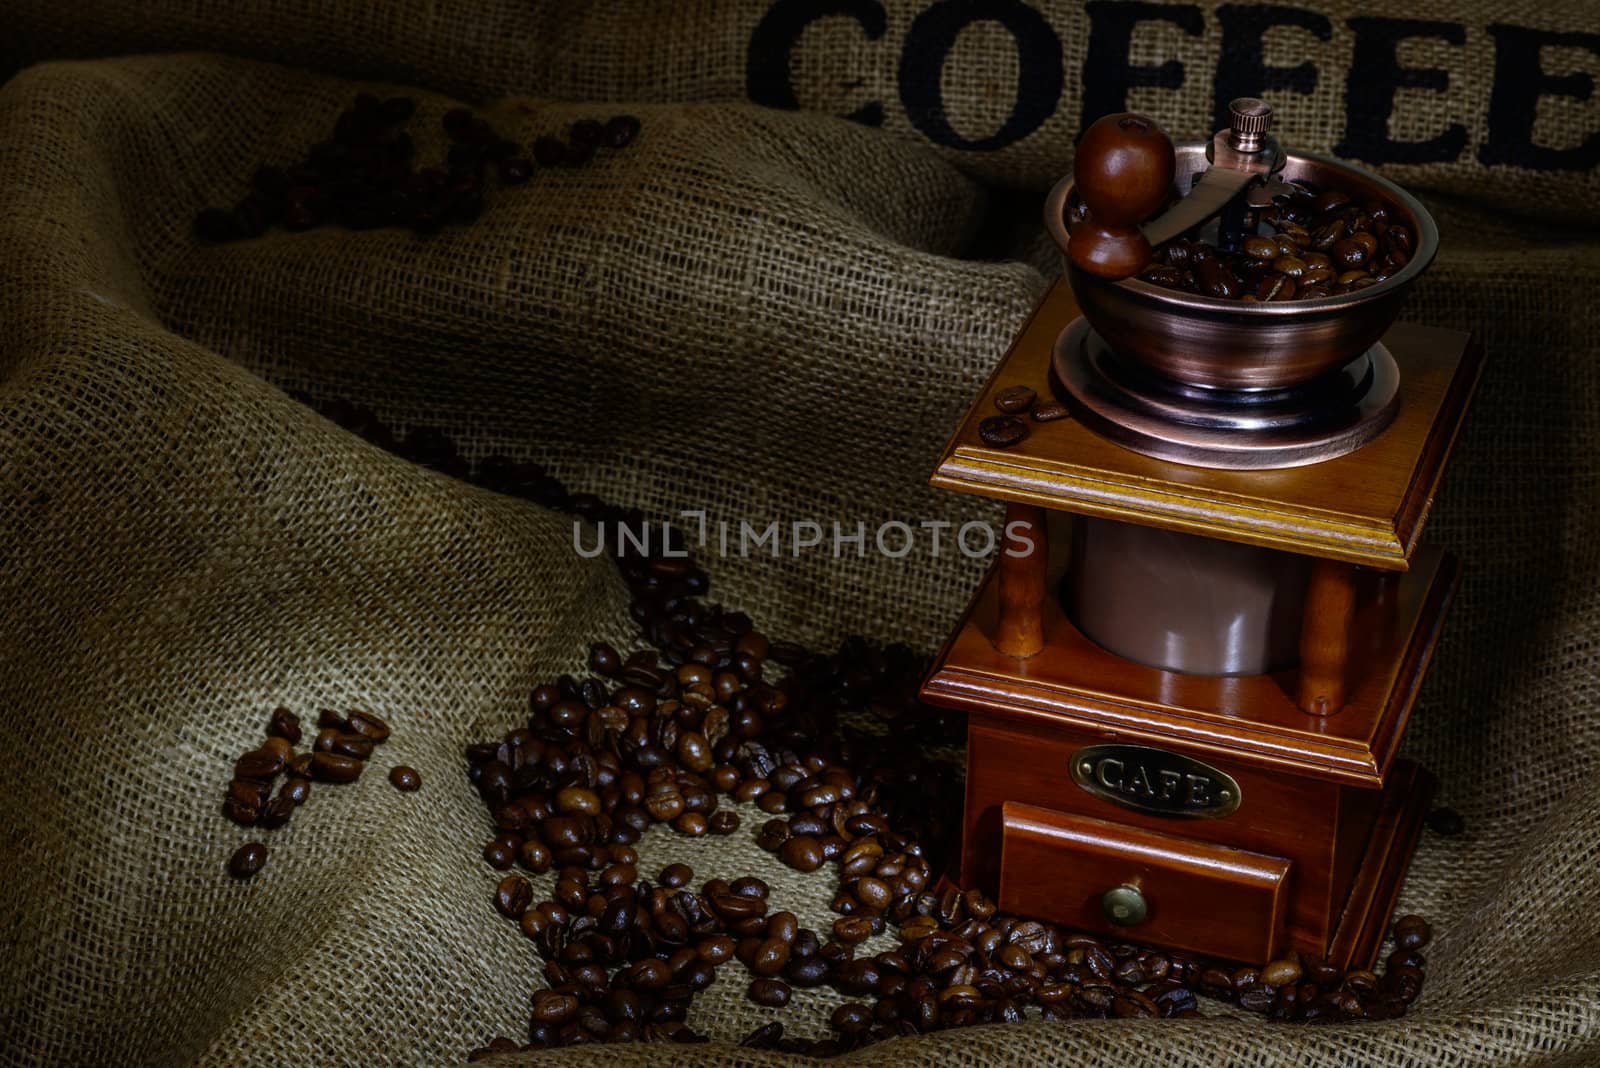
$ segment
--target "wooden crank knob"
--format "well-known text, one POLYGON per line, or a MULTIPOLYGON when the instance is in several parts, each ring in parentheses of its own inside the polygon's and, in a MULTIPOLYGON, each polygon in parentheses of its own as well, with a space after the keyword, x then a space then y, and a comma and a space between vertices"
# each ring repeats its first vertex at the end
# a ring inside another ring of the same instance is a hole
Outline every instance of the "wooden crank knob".
POLYGON ((1074 189, 1089 216, 1071 231, 1069 254, 1074 264, 1084 271, 1106 278, 1123 278, 1137 273, 1149 260, 1153 251, 1138 226, 1164 206, 1171 191, 1175 170, 1175 152, 1171 139, 1152 119, 1133 113, 1119 113, 1103 117, 1091 125, 1080 140, 1074 162, 1074 189))

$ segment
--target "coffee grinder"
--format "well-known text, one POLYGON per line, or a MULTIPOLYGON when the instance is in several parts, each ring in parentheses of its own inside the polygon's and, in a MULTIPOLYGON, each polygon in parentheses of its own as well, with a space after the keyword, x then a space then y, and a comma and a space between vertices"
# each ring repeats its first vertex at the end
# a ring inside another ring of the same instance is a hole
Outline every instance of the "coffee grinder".
POLYGON ((1087 132, 1074 171, 1046 199, 1045 224, 1064 252, 1064 276, 1044 297, 946 446, 931 483, 1005 501, 1009 540, 923 684, 924 700, 969 713, 960 883, 992 894, 1004 910, 1093 932, 1259 965, 1293 949, 1351 969, 1374 962, 1433 788, 1426 771, 1395 756, 1453 594, 1457 562, 1418 541, 1480 372, 1481 352, 1469 334, 1395 322, 1407 289, 1434 258, 1438 231, 1424 207, 1395 184, 1342 161, 1282 149, 1270 134, 1271 109, 1259 100, 1234 101, 1229 129, 1160 154, 1095 149, 1087 132), (1167 288, 1136 277, 1154 247, 1177 235, 1200 236, 1222 248, 1265 233, 1264 214, 1298 185, 1341 192, 1410 232, 1412 250, 1370 284, 1305 300, 1228 299, 1167 288))

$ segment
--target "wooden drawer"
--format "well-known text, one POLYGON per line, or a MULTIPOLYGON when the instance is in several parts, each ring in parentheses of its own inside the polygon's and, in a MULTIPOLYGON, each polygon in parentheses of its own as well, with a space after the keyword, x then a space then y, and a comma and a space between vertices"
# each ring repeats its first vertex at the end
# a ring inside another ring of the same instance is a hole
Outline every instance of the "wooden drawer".
POLYGON ((1003 805, 999 900, 1001 909, 1082 929, 1255 964, 1265 963, 1276 955, 1284 935, 1290 860, 1009 801, 1003 805), (1120 887, 1130 887, 1138 892, 1121 896, 1144 908, 1144 919, 1132 924, 1115 923, 1108 915, 1105 894, 1120 887))

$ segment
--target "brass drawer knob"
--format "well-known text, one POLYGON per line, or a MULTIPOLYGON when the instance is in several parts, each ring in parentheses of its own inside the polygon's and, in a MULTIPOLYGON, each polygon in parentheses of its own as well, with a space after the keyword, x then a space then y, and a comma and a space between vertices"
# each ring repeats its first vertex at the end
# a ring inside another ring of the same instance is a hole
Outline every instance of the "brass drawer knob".
POLYGON ((1101 899, 1103 912, 1109 921, 1120 926, 1134 926, 1143 922, 1147 915, 1147 903, 1139 889, 1133 886, 1123 885, 1107 891, 1101 899))

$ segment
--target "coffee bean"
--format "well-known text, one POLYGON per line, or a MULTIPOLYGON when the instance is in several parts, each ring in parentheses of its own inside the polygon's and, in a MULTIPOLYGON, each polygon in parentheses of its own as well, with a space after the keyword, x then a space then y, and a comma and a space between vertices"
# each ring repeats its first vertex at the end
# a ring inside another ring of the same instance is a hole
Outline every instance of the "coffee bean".
POLYGON ((788 984, 780 980, 769 978, 756 978, 749 983, 748 992, 749 999, 755 1003, 767 1007, 781 1007, 788 1004, 792 995, 792 989, 788 984))
POLYGON ((1427 826, 1437 834, 1448 837, 1460 834, 1465 828, 1464 820, 1456 810, 1446 807, 1440 807, 1429 812, 1426 818, 1427 826))
POLYGON ((303 778, 289 778, 280 789, 280 795, 288 797, 293 804, 297 806, 302 804, 310 797, 310 782, 303 778))
POLYGON ((332 754, 362 761, 370 759, 375 747, 374 739, 354 734, 333 733, 327 751, 332 754))
POLYGON ((285 792, 282 791, 263 808, 257 825, 265 829, 276 829, 286 824, 291 817, 296 806, 294 801, 285 792))
POLYGON ((995 395, 993 403, 997 409, 1006 414, 1017 414, 1028 410, 1037 401, 1037 393, 1032 389, 1023 385, 1016 385, 1001 390, 995 395))
POLYGON ((1414 915, 1407 915, 1396 921, 1394 936, 1396 944, 1403 950, 1412 951, 1420 949, 1427 945, 1431 938, 1431 928, 1424 918, 1414 915))
POLYGON ((1244 240, 1243 251, 1250 257, 1264 261, 1270 261, 1277 258, 1280 254, 1277 246, 1271 239, 1261 236, 1251 235, 1244 240))
POLYGON ((348 719, 343 715, 331 709, 319 709, 317 724, 320 731, 330 731, 336 733, 350 733, 350 725, 348 719))
POLYGON ((291 744, 297 744, 301 739, 302 733, 298 717, 287 708, 280 706, 272 712, 267 729, 268 735, 282 738, 291 744))
POLYGON ((1272 987, 1277 987, 1298 982, 1302 974, 1301 966, 1293 960, 1278 960, 1271 962, 1262 969, 1260 975, 1261 981, 1272 987))
POLYGON ((734 881, 729 888, 732 893, 742 897, 759 898, 764 899, 769 896, 770 890, 768 884, 755 876, 745 876, 734 881))
POLYGON ((719 810, 710 816, 709 827, 711 833, 717 835, 730 835, 736 832, 740 825, 740 818, 737 813, 726 810, 719 810))
POLYGON ((266 787, 261 784, 237 779, 230 782, 227 794, 224 801, 224 813, 232 821, 242 826, 252 826, 258 821, 266 801, 266 787))
POLYGON ((544 990, 536 994, 533 1001, 533 1019, 543 1024, 561 1024, 575 1016, 579 1007, 579 1001, 575 996, 544 990))
POLYGON ((851 1002, 837 1007, 830 1018, 830 1026, 836 1030, 847 1033, 855 1033, 866 1029, 872 1022, 871 1010, 865 1005, 851 1002))
POLYGON ((594 791, 578 787, 567 787, 557 792, 555 798, 557 810, 564 813, 579 813, 593 816, 599 814, 602 809, 600 797, 594 791))
POLYGON ((568 138, 572 143, 594 145, 599 143, 604 135, 604 128, 600 122, 592 119, 584 119, 573 123, 569 129, 568 138))
POLYGON ((703 814, 698 812, 684 812, 672 821, 672 826, 678 833, 691 837, 698 837, 707 834, 709 830, 709 822, 703 814))
POLYGON ((390 737, 391 731, 386 723, 370 712, 357 710, 350 713, 348 717, 348 733, 371 739, 375 742, 382 742, 390 737))
POLYGON ((509 918, 519 919, 532 903, 533 893, 531 884, 519 875, 510 875, 501 880, 497 887, 495 895, 495 905, 498 911, 509 918))
POLYGON ((421 779, 419 773, 414 769, 408 766, 401 765, 391 768, 388 778, 391 784, 398 790, 405 792, 413 792, 419 789, 421 785, 421 779))
POLYGON ((859 880, 854 887, 855 896, 867 908, 878 911, 888 908, 893 898, 893 892, 888 885, 878 878, 867 877, 859 880))
POLYGON ((803 872, 816 871, 822 864, 824 859, 821 847, 817 839, 809 835, 802 835, 788 839, 782 844, 779 850, 780 859, 790 867, 803 872))
POLYGON ((267 856, 267 848, 259 842, 251 842, 240 846, 232 855, 228 864, 229 873, 235 878, 246 879, 253 877, 264 866, 267 856))
POLYGON ((623 148, 630 144, 637 136, 641 128, 641 120, 631 115, 620 115, 611 118, 605 125, 603 142, 611 148, 623 148))
POLYGON ((1035 405, 1029 413, 1031 418, 1036 422, 1044 423, 1066 418, 1070 415, 1070 410, 1063 404, 1053 401, 1035 405))
MULTIPOLYGON (((783 1035, 783 1024, 777 1020, 755 1029, 740 1042, 741 1047, 757 1049, 771 1049, 777 1046, 783 1035)), ((765 1004, 752 994, 751 998, 759 1004, 765 1004)), ((787 993, 784 1000, 782 1004, 787 1002, 787 993)))
POLYGON ((1001 448, 1017 444, 1029 436, 1028 426, 1013 416, 1004 415, 987 417, 979 423, 979 436, 984 443, 992 447, 1001 448))
POLYGON ((327 752, 318 752, 313 755, 311 765, 312 777, 321 781, 335 783, 349 783, 358 779, 364 767, 363 761, 348 756, 327 752))
POLYGON ((1238 1004, 1247 1011, 1266 1012, 1272 1005, 1275 994, 1272 987, 1265 985, 1255 985, 1238 994, 1238 1004))
POLYGON ((234 775, 236 779, 264 783, 269 782, 283 771, 286 762, 283 756, 279 753, 264 749, 259 749, 244 754, 235 762, 234 775))

